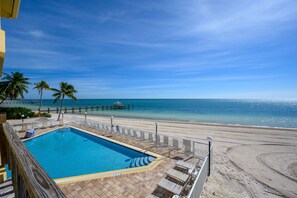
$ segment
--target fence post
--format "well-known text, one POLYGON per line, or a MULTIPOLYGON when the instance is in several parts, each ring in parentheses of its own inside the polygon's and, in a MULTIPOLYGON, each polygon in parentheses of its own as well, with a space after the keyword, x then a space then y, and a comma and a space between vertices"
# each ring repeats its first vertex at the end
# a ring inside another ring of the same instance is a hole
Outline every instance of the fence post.
POLYGON ((210 176, 211 168, 211 145, 213 138, 210 136, 208 136, 207 139, 209 142, 209 150, 208 148, 209 151, 208 156, 209 164, 208 169, 209 167, 208 176, 210 176))
POLYGON ((79 107, 79 113, 81 113, 81 107, 79 107))
POLYGON ((109 117, 111 118, 111 128, 113 128, 113 116, 109 117))
POLYGON ((158 122, 156 122, 155 125, 155 144, 157 147, 157 140, 158 126, 158 122))
POLYGON ((74 113, 74 107, 72 107, 72 113, 74 113))
POLYGON ((50 113, 50 108, 48 108, 48 113, 50 113))

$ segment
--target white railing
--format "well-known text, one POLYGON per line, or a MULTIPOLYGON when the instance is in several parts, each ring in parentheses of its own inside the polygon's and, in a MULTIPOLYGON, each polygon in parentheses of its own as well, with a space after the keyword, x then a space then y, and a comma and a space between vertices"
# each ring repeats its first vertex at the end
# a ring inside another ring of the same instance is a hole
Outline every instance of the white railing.
POLYGON ((16 124, 12 124, 10 125, 16 132, 21 131, 25 131, 29 129, 42 129, 50 127, 61 126, 64 124, 68 124, 67 123, 63 123, 63 120, 57 121, 53 119, 45 119, 42 121, 24 122, 25 123, 16 124))
POLYGON ((111 134, 123 136, 135 139, 153 144, 163 147, 167 147, 183 152, 194 155, 196 157, 203 159, 208 155, 208 144, 203 142, 194 141, 186 139, 179 139, 174 137, 168 136, 161 134, 156 135, 154 132, 144 131, 136 129, 129 128, 116 125, 111 126, 111 124, 103 123, 94 120, 86 119, 74 116, 73 116, 71 120, 70 124, 77 124, 97 129, 111 134))
POLYGON ((210 150, 210 153, 206 156, 197 177, 196 178, 189 193, 188 192, 187 198, 196 198, 200 197, 203 189, 204 184, 210 173, 210 167, 212 163, 213 147, 213 145, 210 150), (209 158, 210 156, 210 160, 209 158))

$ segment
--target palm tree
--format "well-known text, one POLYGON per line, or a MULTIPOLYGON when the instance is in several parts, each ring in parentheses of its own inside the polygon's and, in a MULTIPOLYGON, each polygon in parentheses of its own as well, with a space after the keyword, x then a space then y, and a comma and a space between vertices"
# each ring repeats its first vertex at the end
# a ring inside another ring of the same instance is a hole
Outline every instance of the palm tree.
POLYGON ((30 85, 29 78, 25 78, 23 74, 19 72, 12 72, 11 75, 7 73, 2 73, 4 74, 4 78, 3 76, 0 83, 0 93, 2 96, 0 104, 8 98, 10 98, 11 100, 18 99, 20 96, 23 100, 24 96, 24 93, 28 93, 28 90, 27 90, 29 83, 30 85))
POLYGON ((50 88, 48 84, 44 81, 42 79, 42 81, 35 83, 35 85, 34 89, 37 89, 40 95, 40 102, 38 112, 39 118, 41 113, 42 102, 43 90, 49 90, 50 88))
POLYGON ((62 101, 61 101, 59 113, 57 121, 59 121, 63 105, 65 96, 66 96, 72 99, 73 100, 77 100, 77 98, 72 94, 77 93, 77 90, 75 90, 73 85, 69 84, 66 82, 61 82, 60 85, 60 90, 52 88, 51 91, 52 89, 55 93, 52 95, 56 98, 54 100, 54 104, 57 103, 62 97, 62 101))

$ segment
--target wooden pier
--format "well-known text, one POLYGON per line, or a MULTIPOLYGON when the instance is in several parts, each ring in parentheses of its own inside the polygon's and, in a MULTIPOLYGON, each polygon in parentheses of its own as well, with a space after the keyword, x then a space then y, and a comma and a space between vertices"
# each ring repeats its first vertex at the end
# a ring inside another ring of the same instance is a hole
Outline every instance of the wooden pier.
MULTIPOLYGON (((120 106, 114 105, 97 105, 93 106, 77 107, 63 107, 62 111, 64 111, 64 113, 80 113, 92 111, 107 110, 114 110, 129 109, 133 108, 133 105, 128 104, 124 104, 120 106)), ((45 110, 41 110, 41 112, 48 112, 46 113, 54 112, 58 113, 59 112, 59 108, 48 108, 45 110)))
POLYGON ((38 103, 37 101, 29 100, 6 100, 4 101, 3 101, 2 105, 14 105, 21 104, 19 105, 28 104, 32 104, 30 105, 38 104, 38 103))

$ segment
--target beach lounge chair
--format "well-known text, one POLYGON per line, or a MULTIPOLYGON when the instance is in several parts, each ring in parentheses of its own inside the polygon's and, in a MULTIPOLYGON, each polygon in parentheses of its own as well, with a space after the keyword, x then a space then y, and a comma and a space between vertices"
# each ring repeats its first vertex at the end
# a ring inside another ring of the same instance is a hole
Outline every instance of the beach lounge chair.
POLYGON ((183 139, 184 152, 188 153, 192 153, 192 141, 191 140, 183 139))
POLYGON ((150 142, 154 142, 153 134, 152 133, 148 133, 148 141, 150 142))
POLYGON ((177 170, 173 169, 171 169, 171 170, 167 172, 167 176, 168 175, 173 178, 184 183, 189 179, 190 175, 188 174, 186 174, 177 170))
POLYGON ((94 124, 95 129, 99 130, 99 124, 97 123, 94 124))
POLYGON ((24 131, 28 130, 28 124, 27 123, 23 123, 22 126, 22 131, 24 131))
POLYGON ((142 141, 147 142, 148 142, 149 138, 149 133, 148 132, 144 132, 144 140, 142 141))
POLYGON ((108 126, 104 124, 103 126, 104 132, 108 132, 108 126))
POLYGON ((132 129, 128 129, 128 135, 129 137, 133 137, 133 130, 132 129))
POLYGON ((138 139, 137 131, 135 130, 131 131, 133 132, 133 138, 138 139))
POLYGON ((105 132, 107 129, 107 125, 103 124, 102 125, 102 130, 105 132))
POLYGON ((126 136, 130 137, 131 136, 130 129, 128 127, 126 130, 126 136))
POLYGON ((168 171, 166 177, 159 182, 158 186, 174 194, 175 195, 180 195, 183 190, 188 183, 190 179, 194 174, 193 174, 195 169, 195 165, 192 164, 181 160, 178 160, 174 168, 168 171), (181 168, 181 169, 185 169, 186 172, 183 172, 179 170, 177 170, 181 168))
POLYGON ((126 129, 124 127, 120 127, 120 133, 119 134, 123 136, 127 135, 125 133, 126 129))
POLYGON ((104 130, 103 127, 104 125, 103 124, 99 124, 99 130, 103 131, 104 130))
POLYGON ((173 138, 173 148, 177 150, 179 150, 179 147, 178 140, 173 138))
POLYGON ((163 136, 163 146, 168 146, 169 144, 169 140, 168 136, 163 136))
POLYGON ((161 146, 161 139, 160 135, 158 135, 154 138, 156 138, 157 145, 160 146, 161 146))
POLYGON ((176 195, 178 195, 182 192, 183 188, 184 187, 180 185, 170 181, 165 178, 163 179, 159 182, 158 186, 162 187, 162 188, 167 190, 167 191, 171 192, 176 195))
POLYGON ((95 128, 95 126, 94 122, 90 122, 89 125, 90 128, 95 128))
POLYGON ((145 134, 144 133, 146 132, 140 131, 140 138, 143 142, 145 139, 145 134))
POLYGON ((111 125, 113 126, 110 126, 110 133, 115 133, 115 126, 111 125))
POLYGON ((180 168, 185 169, 189 172, 187 173, 192 173, 195 169, 195 165, 192 164, 184 161, 183 160, 179 160, 178 162, 177 160, 176 166, 180 168))

